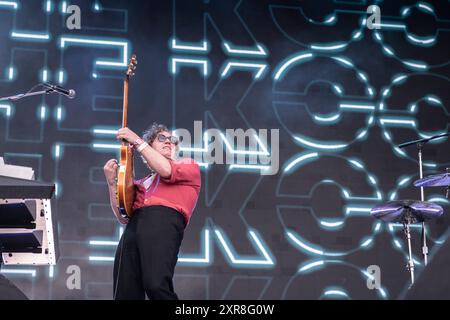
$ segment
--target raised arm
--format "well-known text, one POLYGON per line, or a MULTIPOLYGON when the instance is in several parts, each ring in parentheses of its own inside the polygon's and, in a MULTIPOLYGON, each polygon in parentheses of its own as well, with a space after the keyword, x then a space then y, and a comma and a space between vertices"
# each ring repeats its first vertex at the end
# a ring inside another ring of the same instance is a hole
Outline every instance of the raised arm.
MULTIPOLYGON (((163 178, 167 178, 171 176, 171 166, 169 160, 151 146, 147 144, 147 147, 140 151, 141 154, 147 162, 148 166, 154 170, 163 178)), ((117 138, 122 139, 127 141, 138 148, 140 144, 145 143, 140 137, 128 128, 122 128, 118 131, 117 138)))

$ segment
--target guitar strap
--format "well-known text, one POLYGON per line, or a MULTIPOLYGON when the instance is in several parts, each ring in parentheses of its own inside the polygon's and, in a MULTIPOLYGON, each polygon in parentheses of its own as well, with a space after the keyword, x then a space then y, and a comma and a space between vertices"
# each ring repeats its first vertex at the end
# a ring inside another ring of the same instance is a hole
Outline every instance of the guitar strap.
POLYGON ((143 184, 146 190, 150 188, 152 185, 156 177, 156 182, 154 185, 154 186, 150 192, 152 194, 155 192, 160 182, 160 175, 155 172, 153 172, 151 176, 144 181, 143 184))

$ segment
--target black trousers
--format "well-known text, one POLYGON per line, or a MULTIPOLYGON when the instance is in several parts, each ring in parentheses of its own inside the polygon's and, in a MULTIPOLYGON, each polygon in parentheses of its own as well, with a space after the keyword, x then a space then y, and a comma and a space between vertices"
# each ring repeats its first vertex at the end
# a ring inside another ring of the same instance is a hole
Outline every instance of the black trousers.
POLYGON ((162 206, 150 206, 136 210, 126 227, 116 251, 114 266, 114 273, 113 292, 115 300, 145 300, 145 295, 152 300, 177 300, 178 298, 174 290, 172 281, 180 247, 183 238, 185 225, 184 217, 174 209, 162 206))

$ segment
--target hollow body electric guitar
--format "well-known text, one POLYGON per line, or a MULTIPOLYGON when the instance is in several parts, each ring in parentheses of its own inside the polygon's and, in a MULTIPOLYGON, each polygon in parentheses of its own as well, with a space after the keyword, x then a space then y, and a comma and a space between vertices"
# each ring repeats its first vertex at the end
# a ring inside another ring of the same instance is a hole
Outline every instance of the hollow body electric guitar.
MULTIPOLYGON (((122 141, 120 149, 120 161, 117 176, 117 195, 119 210, 122 215, 131 217, 133 213, 133 205, 135 198, 134 176, 133 159, 133 150, 127 141, 122 141)), ((132 55, 126 74, 124 82, 123 111, 122 127, 127 127, 128 99, 129 80, 134 74, 137 65, 136 56, 132 55)))

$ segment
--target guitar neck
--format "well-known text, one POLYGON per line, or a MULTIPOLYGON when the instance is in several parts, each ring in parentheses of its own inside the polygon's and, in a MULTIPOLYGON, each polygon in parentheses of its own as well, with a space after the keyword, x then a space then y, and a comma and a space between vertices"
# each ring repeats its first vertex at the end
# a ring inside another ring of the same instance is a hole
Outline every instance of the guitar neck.
MULTIPOLYGON (((134 72, 136 68, 137 63, 136 59, 136 55, 133 54, 130 61, 126 74, 126 76, 124 80, 123 101, 123 111, 122 128, 128 127, 127 126, 128 103, 129 79, 134 75, 134 72)), ((124 141, 122 141, 122 146, 127 146, 127 143, 124 141)))
MULTIPOLYGON (((123 113, 122 126, 123 128, 127 127, 127 123, 128 105, 128 83, 129 85, 128 77, 127 77, 124 82, 124 87, 123 106, 123 113)), ((123 144, 125 144, 124 142, 123 144)))

